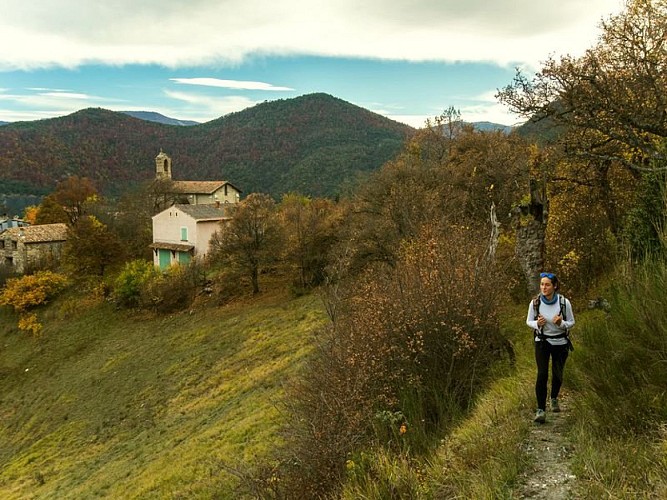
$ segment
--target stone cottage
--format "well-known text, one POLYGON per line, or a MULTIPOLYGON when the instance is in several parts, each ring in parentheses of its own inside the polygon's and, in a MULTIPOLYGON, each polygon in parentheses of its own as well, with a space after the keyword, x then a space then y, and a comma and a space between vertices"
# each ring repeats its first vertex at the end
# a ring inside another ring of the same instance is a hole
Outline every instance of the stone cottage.
POLYGON ((61 256, 63 247, 67 238, 67 224, 46 224, 22 227, 13 227, 0 232, 0 264, 13 267, 16 272, 23 273, 31 266, 49 265, 59 261, 61 256))

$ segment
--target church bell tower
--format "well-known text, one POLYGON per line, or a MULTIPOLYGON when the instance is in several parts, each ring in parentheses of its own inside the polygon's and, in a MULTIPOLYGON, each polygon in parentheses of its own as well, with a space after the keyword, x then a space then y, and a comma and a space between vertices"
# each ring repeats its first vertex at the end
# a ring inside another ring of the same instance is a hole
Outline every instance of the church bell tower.
POLYGON ((160 149, 159 154, 155 157, 156 167, 156 179, 172 179, 172 162, 171 158, 160 149))

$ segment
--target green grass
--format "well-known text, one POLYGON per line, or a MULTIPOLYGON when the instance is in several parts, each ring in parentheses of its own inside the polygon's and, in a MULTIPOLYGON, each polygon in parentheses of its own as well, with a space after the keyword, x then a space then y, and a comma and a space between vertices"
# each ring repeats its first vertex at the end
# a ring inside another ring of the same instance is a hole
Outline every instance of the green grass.
POLYGON ((16 330, 14 317, 7 309, 0 311, 0 382, 3 386, 0 401, 0 493, 1 498, 182 497, 191 498, 232 497, 239 479, 225 471, 227 467, 242 469, 262 457, 279 444, 278 431, 281 417, 276 404, 281 400, 284 385, 310 350, 310 333, 326 320, 319 298, 311 295, 292 300, 284 296, 268 294, 252 302, 155 318, 115 311, 107 304, 76 307, 71 301, 52 305, 47 309, 42 338, 34 339, 16 330))
MULTIPOLYGON (((278 294, 265 294, 258 299, 227 306, 156 318, 114 311, 109 305, 79 305, 67 300, 47 308, 43 338, 34 339, 17 331, 13 314, 0 309, 0 498, 237 498, 238 478, 227 471, 264 462, 281 443, 278 431, 284 417, 275 406, 283 396, 283 383, 294 374, 310 350, 310 333, 325 322, 324 310, 315 295, 292 300, 278 294)), ((664 498, 667 494, 667 410, 665 395, 665 330, 661 322, 667 314, 664 298, 667 287, 667 269, 653 267, 634 277, 635 283, 616 293, 611 315, 577 309, 576 350, 567 364, 564 388, 572 415, 569 434, 574 450, 572 461, 577 498, 664 498)), ((530 464, 521 446, 532 423, 534 374, 532 337, 524 323, 525 306, 510 306, 502 314, 504 331, 514 339, 517 365, 499 364, 496 379, 426 454, 416 456, 408 450, 364 449, 349 458, 347 479, 340 496, 347 499, 420 498, 516 498, 518 477, 530 464)))

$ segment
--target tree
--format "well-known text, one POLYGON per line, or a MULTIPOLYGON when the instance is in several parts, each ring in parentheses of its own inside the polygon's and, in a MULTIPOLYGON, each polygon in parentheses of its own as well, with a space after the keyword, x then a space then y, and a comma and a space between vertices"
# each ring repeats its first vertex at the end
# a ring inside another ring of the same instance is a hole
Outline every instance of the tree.
POLYGON ((332 201, 324 199, 313 199, 293 193, 283 195, 280 205, 279 215, 284 229, 286 260, 298 270, 298 287, 304 288, 320 284, 325 280, 325 268, 328 262, 328 254, 332 246, 337 239, 337 232, 340 221, 341 212, 332 201))
POLYGON ((84 207, 84 203, 97 195, 97 191, 91 181, 85 177, 71 176, 58 184, 55 191, 52 196, 55 202, 59 204, 67 214, 70 224, 74 225, 80 217, 85 214, 84 207))
POLYGON ((532 80, 518 70, 513 83, 499 92, 498 96, 511 110, 532 120, 550 119, 565 129, 568 152, 572 155, 604 163, 612 160, 634 170, 644 169, 649 160, 664 156, 659 147, 667 136, 667 19, 667 3, 663 0, 626 0, 625 11, 602 23, 603 32, 596 45, 579 58, 565 56, 557 60, 550 58, 532 80))
POLYGON ((276 260, 281 250, 281 234, 279 224, 276 216, 275 203, 271 197, 265 194, 253 193, 235 206, 228 207, 233 217, 230 221, 223 222, 223 227, 212 237, 212 259, 220 262, 232 269, 248 276, 251 281, 253 294, 259 293, 259 274, 261 270, 276 260))
POLYGON ((26 207, 25 206, 23 219, 27 222, 34 225, 36 222, 39 211, 39 206, 31 205, 26 207))
POLYGON ((123 249, 116 235, 105 225, 93 216, 83 216, 68 230, 68 238, 64 248, 63 258, 67 266, 72 273, 79 276, 93 276, 102 277, 108 268, 123 261, 123 249))
POLYGON ((44 198, 38 208, 34 221, 35 224, 70 223, 70 219, 62 206, 56 200, 52 193, 44 198))
MULTIPOLYGON (((641 200, 642 196, 637 191, 643 172, 666 169, 664 144, 667 132, 667 3, 663 0, 626 0, 624 11, 601 23, 602 33, 596 44, 580 57, 564 56, 557 60, 550 58, 533 78, 527 78, 519 69, 513 82, 498 93, 498 98, 515 112, 529 118, 533 124, 552 124, 556 132, 547 156, 557 158, 537 181, 546 181, 546 192, 555 201, 549 214, 549 227, 547 231, 547 262, 568 271, 571 275, 587 278, 587 283, 612 260, 616 246, 623 241, 627 215, 634 199, 641 200)), ((655 206, 657 212, 664 210, 664 206, 655 206)))

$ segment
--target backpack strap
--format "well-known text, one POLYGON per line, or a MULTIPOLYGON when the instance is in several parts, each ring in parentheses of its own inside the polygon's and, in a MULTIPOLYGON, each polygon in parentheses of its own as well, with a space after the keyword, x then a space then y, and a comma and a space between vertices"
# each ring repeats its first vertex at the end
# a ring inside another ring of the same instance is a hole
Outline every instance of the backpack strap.
POLYGON ((560 294, 559 293, 560 313, 560 314, 563 320, 566 320, 566 300, 564 296, 560 294))
MULTIPOLYGON (((534 334, 535 338, 545 342, 549 339, 553 339, 566 338, 568 347, 569 350, 574 351, 574 348, 570 339, 569 334, 570 334, 569 329, 564 333, 553 336, 548 336, 544 335, 541 329, 535 329, 534 334)), ((566 298, 560 294, 559 295, 560 314, 564 322, 566 319, 566 298)), ((538 320, 540 302, 541 302, 539 295, 533 299, 534 320, 538 320)))

